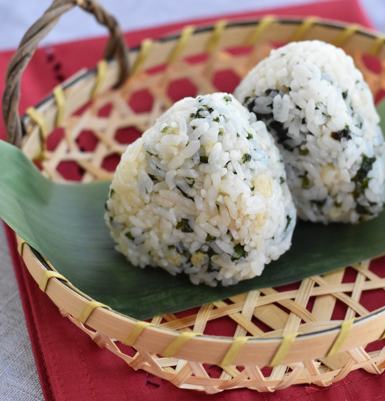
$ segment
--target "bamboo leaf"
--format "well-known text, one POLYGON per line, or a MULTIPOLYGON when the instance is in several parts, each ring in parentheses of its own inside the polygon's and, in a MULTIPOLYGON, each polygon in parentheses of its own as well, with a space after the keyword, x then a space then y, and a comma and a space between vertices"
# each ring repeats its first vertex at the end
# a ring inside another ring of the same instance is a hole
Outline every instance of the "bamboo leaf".
MULTIPOLYGON (((59 184, 46 179, 20 151, 11 145, 0 141, 0 217, 33 248, 49 260, 58 271, 83 292, 118 311, 138 319, 144 319, 160 314, 176 312, 255 289, 281 285, 295 282, 310 276, 322 274, 385 253, 385 212, 374 220, 358 225, 333 224, 328 226, 299 222, 295 230, 292 248, 278 260, 266 266, 262 276, 242 282, 235 286, 212 288, 204 285, 198 286, 191 284, 187 276, 181 275, 173 277, 160 268, 135 268, 120 254, 114 250, 114 243, 103 220, 105 202, 108 195, 109 182, 85 184, 59 184)), ((385 102, 378 107, 385 122, 385 102)))

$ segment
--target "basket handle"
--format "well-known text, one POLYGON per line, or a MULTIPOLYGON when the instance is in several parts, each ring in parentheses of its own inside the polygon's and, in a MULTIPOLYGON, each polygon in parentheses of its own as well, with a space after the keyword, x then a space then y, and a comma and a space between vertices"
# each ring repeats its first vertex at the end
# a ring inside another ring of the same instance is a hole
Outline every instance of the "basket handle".
POLYGON ((106 12, 104 8, 94 0, 54 0, 52 4, 45 12, 42 17, 31 26, 22 39, 16 52, 9 63, 6 75, 6 85, 3 97, 2 106, 3 116, 7 133, 7 141, 15 146, 20 147, 22 138, 22 131, 20 118, 18 108, 20 97, 20 84, 22 74, 28 64, 41 40, 50 32, 57 22, 61 15, 70 10, 77 5, 86 11, 94 15, 97 21, 108 28, 110 33, 110 37, 104 51, 104 59, 108 60, 114 56, 117 58, 120 69, 119 79, 115 87, 122 85, 128 76, 129 72, 127 51, 122 32, 115 18, 106 12))

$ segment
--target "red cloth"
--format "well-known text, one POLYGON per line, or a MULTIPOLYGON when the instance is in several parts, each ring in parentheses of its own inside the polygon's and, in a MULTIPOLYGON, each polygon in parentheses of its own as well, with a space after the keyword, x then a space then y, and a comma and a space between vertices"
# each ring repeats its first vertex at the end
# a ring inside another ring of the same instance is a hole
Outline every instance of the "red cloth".
MULTIPOLYGON (((326 389, 303 385, 279 391, 273 394, 259 393, 245 389, 229 391, 210 396, 196 391, 178 389, 171 384, 143 371, 135 371, 127 366, 125 362, 106 350, 98 348, 87 336, 66 319, 62 318, 56 307, 40 290, 29 274, 18 254, 13 232, 7 227, 7 234, 28 328, 44 394, 46 400, 143 400, 147 399, 164 400, 212 400, 236 401, 246 400, 287 401, 296 399, 317 401, 332 400, 379 400, 384 398, 385 375, 371 375, 363 371, 352 372, 348 377, 326 389)), ((83 67, 89 68, 95 65, 102 53, 105 37, 39 49, 23 77, 22 87, 21 110, 36 103, 57 84, 83 67)), ((260 13, 244 14, 225 18, 236 19, 243 17, 257 17, 266 13, 287 16, 300 16, 313 15, 371 26, 356 0, 341 0, 318 3, 307 6, 299 6, 260 13)), ((182 28, 185 23, 128 33, 125 37, 132 47, 136 45, 145 37, 156 37, 182 28)), ((3 92, 3 85, 6 68, 13 52, 2 52, 0 56, 0 91, 3 92)), ((216 19, 193 21, 196 26, 215 21, 216 19)), ((0 122, 0 138, 5 138, 4 125, 0 122)), ((384 260, 376 263, 384 267, 384 260)))

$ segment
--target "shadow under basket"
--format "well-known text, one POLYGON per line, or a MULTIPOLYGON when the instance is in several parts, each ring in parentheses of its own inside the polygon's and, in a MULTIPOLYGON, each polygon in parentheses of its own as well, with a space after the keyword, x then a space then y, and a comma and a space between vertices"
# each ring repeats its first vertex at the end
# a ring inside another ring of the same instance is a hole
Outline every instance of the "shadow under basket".
MULTIPOLYGON (((381 278, 377 261, 364 261, 325 275, 308 278, 297 284, 276 289, 266 288, 204 305, 194 310, 154 317, 147 322, 139 321, 108 309, 67 283, 51 264, 20 239, 19 250, 33 278, 60 309, 61 313, 87 334, 98 344, 123 359, 134 369, 142 369, 171 382, 178 387, 216 393, 224 390, 244 387, 262 392, 278 390, 296 384, 313 383, 319 386, 327 386, 342 379, 352 370, 363 369, 372 374, 383 373, 385 366, 385 357, 383 344, 385 309, 385 279, 381 278), (365 299, 380 293, 375 309, 368 310, 365 299), (215 322, 226 325, 227 337, 215 332, 215 322)), ((82 183, 111 179, 117 163, 126 146, 154 124, 156 118, 180 98, 221 91, 231 92, 246 73, 275 47, 289 41, 319 39, 342 47, 353 57, 375 96, 385 88, 383 68, 385 56, 384 38, 360 28, 315 20, 285 20, 267 17, 261 20, 227 24, 223 20, 214 26, 195 30, 189 26, 181 33, 155 41, 145 40, 140 47, 129 51, 130 76, 119 89, 111 90, 118 80, 119 67, 116 61, 102 62, 93 71, 82 71, 56 89, 53 94, 22 118, 25 132, 21 148, 30 160, 39 161, 43 174, 55 181, 77 180, 82 183), (376 73, 367 67, 367 55, 378 65, 376 73)))

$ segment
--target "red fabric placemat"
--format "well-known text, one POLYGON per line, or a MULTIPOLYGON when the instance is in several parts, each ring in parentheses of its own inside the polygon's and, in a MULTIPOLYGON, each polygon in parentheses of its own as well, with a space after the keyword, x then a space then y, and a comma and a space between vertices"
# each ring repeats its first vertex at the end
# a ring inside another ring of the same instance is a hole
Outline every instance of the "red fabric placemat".
MULTIPOLYGON (((210 396, 196 391, 178 389, 171 384, 143 371, 135 371, 127 366, 125 362, 106 350, 100 348, 87 336, 66 319, 62 318, 57 308, 40 290, 29 274, 18 254, 15 238, 13 233, 7 226, 6 230, 27 324, 44 394, 46 400, 144 400, 148 399, 163 400, 222 400, 226 401, 257 400, 275 401, 292 400, 379 400, 384 398, 382 393, 385 388, 385 375, 371 375, 362 371, 353 372, 343 380, 326 389, 309 386, 297 386, 274 393, 262 394, 245 389, 229 391, 210 396)), ((98 38, 48 47, 39 49, 23 77, 21 107, 22 112, 27 106, 35 104, 58 83, 67 78, 83 67, 92 68, 101 56, 106 39, 98 38)), ((239 19, 245 17, 258 17, 266 13, 284 16, 303 16, 312 15, 371 26, 356 0, 324 1, 306 6, 299 6, 259 13, 251 13, 228 17, 226 19, 239 19)), ((155 38, 183 27, 185 23, 127 33, 126 38, 131 47, 137 45, 145 37, 155 38)), ((0 56, 0 91, 3 92, 5 71, 13 52, 2 52, 0 56)), ((188 22, 197 25, 207 24, 219 18, 188 22)), ((0 121, 0 138, 5 138, 3 122, 0 121)), ((377 262, 384 266, 384 260, 377 262)))

